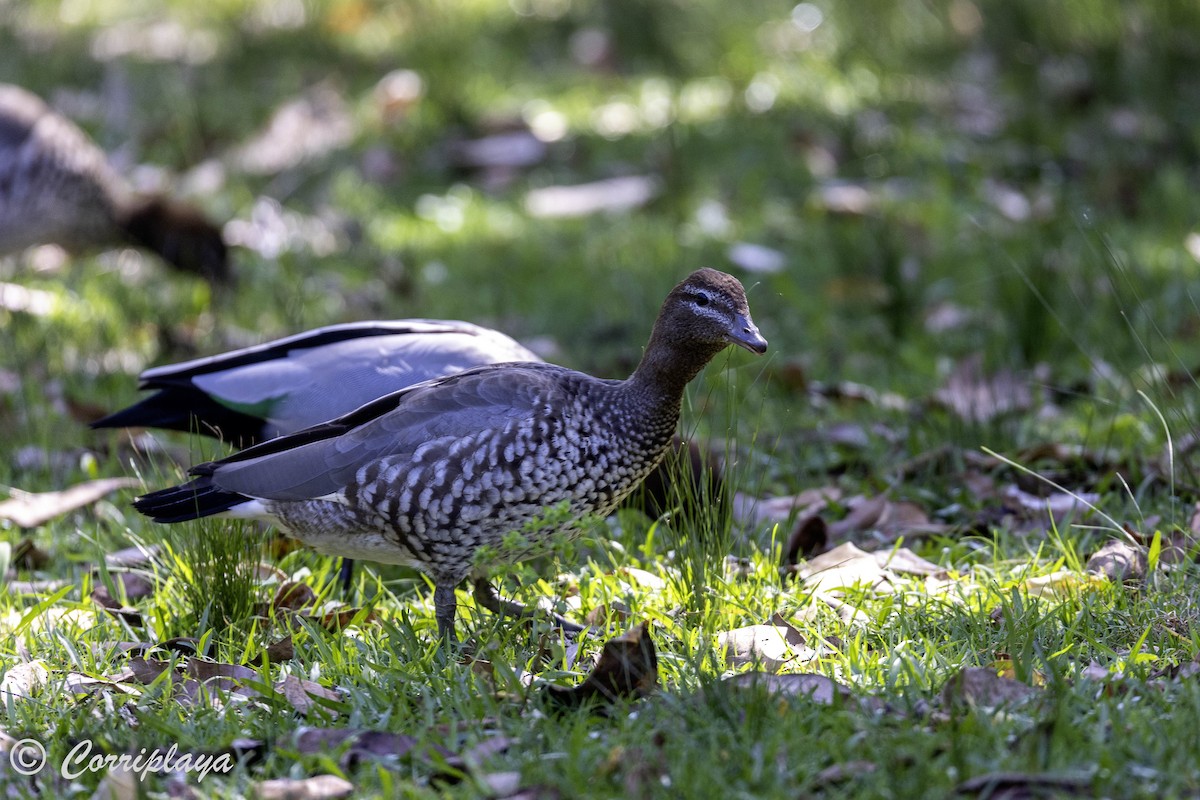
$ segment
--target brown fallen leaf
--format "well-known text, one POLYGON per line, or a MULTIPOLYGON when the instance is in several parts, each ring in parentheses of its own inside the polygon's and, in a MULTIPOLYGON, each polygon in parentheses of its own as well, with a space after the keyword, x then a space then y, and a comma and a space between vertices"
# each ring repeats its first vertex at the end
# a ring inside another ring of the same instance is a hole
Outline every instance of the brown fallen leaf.
POLYGON ((293 637, 289 635, 268 645, 263 652, 258 654, 247 662, 247 666, 258 667, 265 661, 275 664, 292 659, 295 655, 293 637))
POLYGON ((149 566, 156 560, 161 553, 161 547, 157 545, 146 546, 136 545, 105 555, 105 564, 110 568, 122 568, 131 569, 149 566))
POLYGON ((1038 695, 1037 689, 1014 679, 1001 677, 993 669, 977 667, 967 667, 958 672, 947 681, 941 694, 942 703, 947 707, 957 707, 968 706, 992 709, 1004 706, 1018 705, 1038 695))
POLYGON ((1060 798, 1068 796, 1092 796, 1092 778, 1082 775, 1056 774, 1043 774, 1015 773, 991 773, 977 776, 961 783, 954 791, 958 794, 977 794, 992 800, 1036 800, 1040 798, 1060 798))
POLYGON ((657 653, 645 622, 621 636, 610 640, 604 644, 600 657, 592 671, 582 683, 574 687, 548 686, 545 695, 552 704, 562 707, 576 707, 595 702, 603 706, 622 698, 640 698, 654 691, 658 684, 657 653))
POLYGON ((141 574, 132 572, 115 572, 109 574, 116 590, 116 596, 104 583, 97 583, 91 594, 92 599, 106 611, 134 626, 141 626, 143 622, 140 612, 136 609, 124 604, 120 599, 122 595, 131 603, 154 594, 155 585, 148 578, 141 574))
POLYGON ((305 583, 293 581, 288 581, 280 584, 271 602, 272 607, 276 609, 284 609, 297 610, 312 605, 316 600, 316 595, 312 588, 305 583))
POLYGON ((984 375, 982 354, 975 354, 961 361, 947 379, 944 385, 935 392, 934 400, 965 421, 975 423, 984 423, 1001 416, 1029 410, 1034 405, 1029 379, 1021 376, 1011 370, 1002 369, 990 375, 984 375))
POLYGON ((1009 485, 1003 492, 1006 508, 1027 517, 1032 515, 1042 519, 1048 512, 1057 524, 1062 524, 1069 520, 1078 521, 1090 513, 1092 509, 1100 500, 1100 495, 1096 493, 1080 492, 1069 493, 1063 492, 1053 492, 1043 497, 1026 492, 1015 485, 1009 485))
POLYGON ((22 538, 12 550, 11 563, 16 569, 31 570, 43 569, 51 562, 51 555, 37 545, 32 538, 22 538))
POLYGON ((826 548, 828 541, 828 527, 821 514, 807 514, 798 520, 790 535, 783 553, 783 565, 785 569, 796 565, 801 558, 806 558, 821 552, 826 548))
POLYGON ((301 779, 281 778, 262 781, 255 785, 254 790, 259 800, 325 800, 350 796, 355 790, 354 785, 339 776, 328 774, 323 774, 301 779))
POLYGON ((643 206, 661 192, 661 184, 657 178, 637 175, 605 179, 585 184, 550 186, 531 190, 525 197, 525 209, 531 216, 541 218, 563 218, 587 216, 602 212, 615 212, 631 210, 643 206))
POLYGON ((0 701, 7 705, 11 703, 29 699, 38 690, 48 683, 50 674, 45 662, 40 659, 32 661, 19 663, 7 670, 0 682, 0 701))
POLYGON ((815 776, 815 781, 818 786, 844 783, 853 780, 856 776, 870 774, 877 770, 877 765, 870 761, 860 760, 834 764, 822 770, 815 776))
POLYGON ((0 502, 0 519, 8 519, 23 528, 34 528, 50 520, 94 503, 109 494, 121 489, 141 486, 137 479, 121 477, 94 480, 81 483, 64 490, 39 493, 31 493, 12 488, 9 499, 0 502))
MULTIPOLYGON (((326 688, 315 682, 299 678, 293 675, 288 675, 276 683, 274 687, 275 691, 283 696, 293 709, 302 715, 306 715, 318 704, 317 699, 324 699, 334 701, 342 701, 342 695, 335 690, 326 688)), ((333 718, 338 717, 338 712, 326 706, 321 706, 323 710, 333 718)))
POLYGON ((410 735, 380 731, 350 728, 325 728, 303 727, 295 735, 295 748, 300 754, 307 755, 320 753, 327 754, 345 745, 349 745, 340 759, 340 765, 349 770, 365 758, 382 759, 404 759, 412 756, 421 755, 433 763, 446 763, 456 755, 450 751, 434 744, 417 750, 420 740, 410 735))
POLYGON ((360 607, 341 607, 315 614, 305 613, 297 614, 299 618, 307 619, 328 630, 336 632, 353 624, 361 625, 377 621, 377 613, 372 609, 365 610, 360 607))
POLYGON ((717 633, 718 647, 724 648, 727 665, 735 667, 750 664, 760 664, 765 671, 777 672, 789 665, 808 662, 818 656, 818 651, 807 645, 803 634, 776 614, 769 624, 753 625, 717 633))
POLYGON ((1145 577, 1148 567, 1147 548, 1119 539, 1112 539, 1107 542, 1087 560, 1086 571, 1106 578, 1112 581, 1138 581, 1145 577))
MULTIPOLYGON (((799 673, 777 674, 751 671, 737 674, 723 679, 733 686, 749 688, 761 687, 771 694, 786 697, 802 697, 820 705, 829 705, 851 701, 854 697, 850 688, 823 675, 812 673, 799 673)), ((864 710, 872 710, 882 708, 884 704, 876 698, 864 697, 859 701, 864 710)))
POLYGON ((796 571, 806 589, 816 592, 825 592, 864 584, 875 591, 893 592, 889 579, 889 573, 881 567, 875 557, 851 543, 846 543, 798 566, 796 571))

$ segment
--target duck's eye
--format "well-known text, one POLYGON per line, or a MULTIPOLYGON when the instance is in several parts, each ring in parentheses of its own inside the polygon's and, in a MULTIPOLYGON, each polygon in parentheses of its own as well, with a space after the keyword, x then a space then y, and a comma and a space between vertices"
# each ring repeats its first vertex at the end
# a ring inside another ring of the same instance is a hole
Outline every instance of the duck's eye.
POLYGON ((710 304, 710 300, 709 296, 703 293, 697 292, 692 295, 693 302, 700 307, 705 307, 710 304))

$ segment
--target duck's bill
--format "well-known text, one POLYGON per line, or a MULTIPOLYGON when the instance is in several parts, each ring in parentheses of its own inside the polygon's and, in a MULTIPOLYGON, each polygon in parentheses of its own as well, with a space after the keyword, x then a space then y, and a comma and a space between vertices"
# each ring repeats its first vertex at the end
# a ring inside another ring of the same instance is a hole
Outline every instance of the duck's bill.
POLYGON ((766 352, 769 343, 762 336, 753 322, 748 316, 738 315, 734 321, 734 325, 728 333, 728 338, 730 342, 751 352, 760 355, 766 352))

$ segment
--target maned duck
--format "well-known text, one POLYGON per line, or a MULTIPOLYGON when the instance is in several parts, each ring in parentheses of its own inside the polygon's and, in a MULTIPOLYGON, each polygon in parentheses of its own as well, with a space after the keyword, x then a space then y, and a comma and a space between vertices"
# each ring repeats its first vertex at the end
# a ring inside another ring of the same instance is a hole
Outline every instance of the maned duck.
POLYGON ((226 458, 192 467, 192 481, 137 498, 134 508, 159 522, 177 522, 215 515, 273 520, 290 535, 321 552, 415 567, 433 578, 436 621, 441 638, 454 640, 455 586, 473 576, 477 602, 493 611, 510 610, 492 591, 486 577, 494 562, 477 563, 476 554, 484 546, 496 562, 526 558, 557 533, 569 533, 579 516, 610 513, 659 463, 669 448, 679 419, 684 388, 714 356, 731 343, 761 355, 768 346, 752 321, 742 285, 733 276, 702 268, 676 286, 664 302, 639 365, 626 381, 602 380, 558 366, 541 363, 509 363, 482 367, 421 383, 384 396, 340 418, 269 441, 226 458), (562 509, 568 521, 543 524, 549 511, 562 509), (523 543, 513 543, 508 534, 521 534, 523 543))
MULTIPOLYGON (((92 428, 143 427, 201 433, 221 439, 238 447, 246 447, 341 416, 384 395, 424 380, 452 374, 477 366, 512 361, 538 361, 542 359, 503 333, 462 321, 415 319, 348 323, 329 326, 218 355, 146 370, 139 375, 139 388, 156 392, 131 406, 91 423, 92 428)), ((671 484, 682 476, 692 485, 693 496, 707 498, 723 507, 727 504, 719 461, 695 443, 677 438, 678 462, 668 457, 631 498, 649 516, 658 517, 671 508, 671 484)), ((343 583, 349 583, 349 566, 344 564, 343 583)))
POLYGON ((137 196, 110 165, 104 152, 73 123, 48 107, 38 97, 17 86, 0 84, 0 255, 11 254, 37 244, 57 244, 71 251, 129 243, 149 249, 180 270, 199 274, 215 283, 229 280, 228 252, 219 230, 194 209, 159 196, 137 196))

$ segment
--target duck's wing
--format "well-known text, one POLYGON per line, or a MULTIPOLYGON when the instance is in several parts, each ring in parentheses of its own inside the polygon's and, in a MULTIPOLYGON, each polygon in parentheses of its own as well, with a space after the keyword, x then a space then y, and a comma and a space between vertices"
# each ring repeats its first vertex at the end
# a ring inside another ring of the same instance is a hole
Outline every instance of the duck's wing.
POLYGON ((511 363, 484 367, 418 384, 378 399, 345 416, 256 446, 221 461, 200 465, 191 471, 223 490, 262 500, 300 500, 334 496, 353 483, 360 468, 388 456, 411 456, 424 445, 441 440, 447 442, 471 439, 485 443, 489 435, 499 437, 509 423, 552 411, 564 403, 565 377, 572 373, 564 368, 545 364, 511 363))

